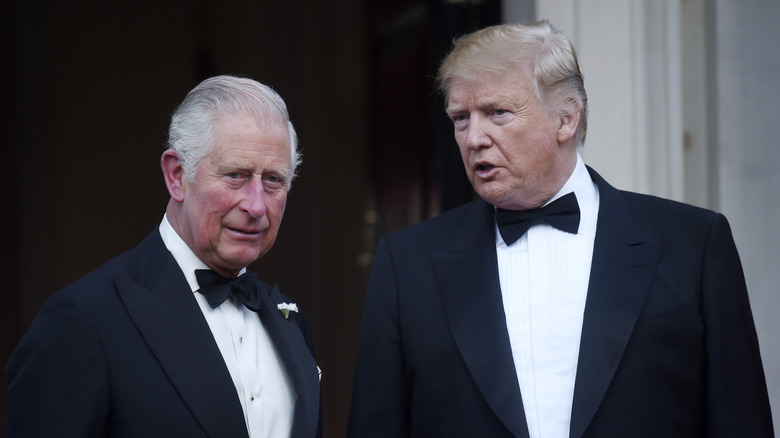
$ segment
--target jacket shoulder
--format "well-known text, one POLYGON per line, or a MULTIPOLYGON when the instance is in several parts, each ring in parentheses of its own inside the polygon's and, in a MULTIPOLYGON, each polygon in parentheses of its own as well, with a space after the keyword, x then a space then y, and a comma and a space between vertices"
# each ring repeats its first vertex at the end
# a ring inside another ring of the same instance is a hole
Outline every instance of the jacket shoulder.
POLYGON ((672 226, 677 229, 701 230, 709 224, 716 220, 726 220, 722 214, 709 209, 655 196, 625 191, 620 191, 633 215, 644 228, 650 227, 654 224, 658 226, 672 226))
POLYGON ((711 210, 656 196, 617 189, 609 184, 596 172, 592 169, 588 168, 592 178, 598 187, 600 200, 599 213, 599 222, 611 228, 625 230, 629 228, 628 224, 635 224, 646 234, 665 236, 671 233, 677 235, 689 232, 693 235, 699 236, 707 231, 712 224, 718 221, 725 221, 725 217, 721 214, 711 210))
POLYGON ((113 258, 52 294, 48 301, 54 300, 87 306, 99 306, 106 297, 116 295, 106 293, 115 289, 115 280, 117 276, 128 277, 139 283, 149 283, 148 275, 156 275, 151 271, 162 272, 164 264, 158 262, 167 252, 156 228, 153 232, 135 247, 113 258), (151 267, 145 270, 141 265, 151 267))

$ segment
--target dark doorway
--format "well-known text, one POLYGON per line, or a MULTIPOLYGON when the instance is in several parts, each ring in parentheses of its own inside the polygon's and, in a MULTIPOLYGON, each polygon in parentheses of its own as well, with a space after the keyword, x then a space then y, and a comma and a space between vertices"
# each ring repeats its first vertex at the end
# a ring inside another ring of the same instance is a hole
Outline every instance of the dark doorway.
MULTIPOLYGON (((472 196, 439 95, 434 90, 434 74, 453 37, 500 20, 499 0, 463 1, 298 0, 289 2, 199 1, 78 2, 9 0, 0 5, 0 83, 4 98, 0 106, 1 180, 3 305, 0 309, 0 362, 3 366, 44 301, 56 291, 135 245, 159 224, 168 198, 158 165, 170 113, 190 88, 210 74, 242 74, 273 86, 287 102, 303 147, 304 163, 290 195, 280 235, 272 251, 252 266, 265 282, 278 283, 284 293, 298 300, 312 324, 322 378, 326 437, 343 437, 345 429, 365 284, 375 243, 382 233, 411 224, 468 201, 472 196)), ((3 387, 0 408, 2 422, 5 400, 3 387)))

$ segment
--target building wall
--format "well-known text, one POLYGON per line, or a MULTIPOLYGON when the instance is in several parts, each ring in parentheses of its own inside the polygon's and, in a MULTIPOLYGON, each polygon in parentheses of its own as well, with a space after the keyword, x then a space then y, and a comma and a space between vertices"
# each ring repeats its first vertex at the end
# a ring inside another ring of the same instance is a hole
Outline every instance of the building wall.
MULTIPOLYGON (((780 2, 771 0, 535 0, 536 18, 546 18, 572 38, 579 55, 590 102, 589 135, 582 156, 610 181, 620 188, 663 196, 723 212, 730 221, 746 275, 775 420, 780 417, 780 318, 780 268, 780 233, 776 224, 780 218, 780 144, 774 132, 780 115, 780 84, 776 79, 780 73, 780 30, 775 24, 780 18, 780 2)), ((518 19, 506 15, 505 22, 518 19)))
POLYGON ((780 228, 780 141, 777 135, 780 116, 780 81, 780 29, 776 24, 780 19, 780 3, 775 0, 717 0, 712 2, 714 27, 711 34, 715 47, 714 72, 715 78, 712 132, 717 148, 717 184, 719 208, 730 220, 745 271, 767 376, 776 429, 780 428, 780 316, 780 228))

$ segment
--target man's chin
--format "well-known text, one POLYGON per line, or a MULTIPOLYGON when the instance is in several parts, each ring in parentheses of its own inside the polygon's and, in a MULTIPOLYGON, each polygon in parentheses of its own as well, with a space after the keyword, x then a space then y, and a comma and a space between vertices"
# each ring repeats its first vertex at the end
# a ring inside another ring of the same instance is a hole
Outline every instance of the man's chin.
POLYGON ((226 268, 228 268, 232 271, 239 271, 254 262, 268 251, 260 251, 256 248, 251 249, 237 250, 221 254, 221 264, 226 268))
POLYGON ((475 187, 475 190, 480 198, 493 205, 498 206, 506 202, 506 194, 499 190, 493 184, 487 183, 475 187))

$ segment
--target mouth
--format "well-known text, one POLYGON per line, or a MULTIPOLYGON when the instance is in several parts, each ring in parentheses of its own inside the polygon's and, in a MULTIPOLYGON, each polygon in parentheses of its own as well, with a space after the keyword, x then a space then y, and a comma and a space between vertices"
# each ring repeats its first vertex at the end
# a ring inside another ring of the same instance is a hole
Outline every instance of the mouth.
POLYGON ((241 236, 250 237, 255 237, 260 235, 263 231, 264 230, 254 230, 250 229, 248 230, 233 228, 228 228, 231 232, 237 234, 241 236))
POLYGON ((475 175, 481 178, 487 178, 491 176, 494 171, 497 167, 490 163, 486 162, 478 162, 473 167, 475 175))

